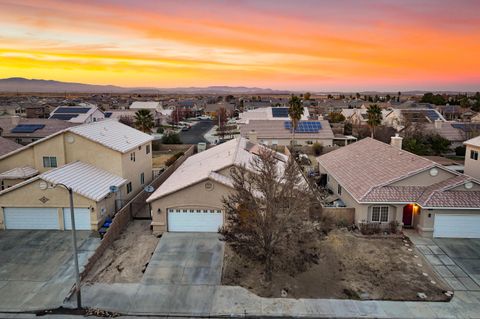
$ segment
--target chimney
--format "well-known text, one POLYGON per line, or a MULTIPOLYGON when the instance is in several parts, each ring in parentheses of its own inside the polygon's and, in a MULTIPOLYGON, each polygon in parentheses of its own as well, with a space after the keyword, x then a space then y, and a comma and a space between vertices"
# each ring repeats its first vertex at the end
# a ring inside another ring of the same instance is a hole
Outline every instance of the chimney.
POLYGON ((18 116, 12 116, 11 119, 12 125, 15 126, 19 125, 20 123, 20 117, 18 116))
POLYGON ((257 144, 258 143, 257 132, 256 134, 255 130, 251 130, 248 134, 248 139, 253 143, 257 144))
POLYGON ((394 137, 393 135, 391 138, 391 146, 393 146, 399 149, 402 149, 402 142, 403 138, 398 135, 398 133, 396 133, 394 137))
POLYGON ((435 119, 434 125, 435 129, 441 129, 442 127, 442 123, 443 121, 439 119, 437 119, 436 121, 435 119))

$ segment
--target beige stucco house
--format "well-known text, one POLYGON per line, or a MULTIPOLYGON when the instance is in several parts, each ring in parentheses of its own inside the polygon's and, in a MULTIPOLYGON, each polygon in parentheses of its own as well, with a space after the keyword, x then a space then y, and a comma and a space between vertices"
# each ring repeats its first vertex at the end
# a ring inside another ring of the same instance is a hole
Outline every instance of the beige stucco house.
POLYGON ((439 237, 457 237, 480 238, 480 182, 473 177, 450 170, 445 167, 427 159, 418 156, 401 149, 401 137, 393 137, 390 145, 368 138, 318 157, 320 173, 326 174, 327 186, 346 206, 355 208, 355 220, 357 224, 364 222, 378 222, 385 226, 392 221, 397 221, 400 226, 414 228, 424 235, 439 237))
POLYGON ((152 180, 152 171, 151 136, 113 120, 106 120, 69 128, 11 152, 0 157, 0 178, 2 185, 0 192, 0 229, 64 229, 69 226, 68 201, 67 191, 59 186, 53 186, 60 183, 72 188, 75 194, 74 203, 80 229, 98 229, 106 217, 114 214, 115 210, 146 186, 152 180), (110 193, 110 186, 115 186, 120 190, 116 193, 110 193))
MULTIPOLYGON (((215 232, 223 225, 224 221, 223 199, 233 190, 230 174, 232 168, 241 165, 248 167, 254 157, 262 146, 250 142, 244 138, 236 138, 190 157, 147 199, 151 206, 152 226, 154 231, 159 233, 167 231, 215 232)), ((286 162, 288 158, 284 154, 277 153, 279 161, 286 162)))

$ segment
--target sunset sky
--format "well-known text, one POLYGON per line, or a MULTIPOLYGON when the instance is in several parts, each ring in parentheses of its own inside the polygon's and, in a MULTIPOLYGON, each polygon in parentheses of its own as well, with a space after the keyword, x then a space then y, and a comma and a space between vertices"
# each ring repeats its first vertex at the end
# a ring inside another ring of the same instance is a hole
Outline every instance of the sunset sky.
POLYGON ((421 89, 480 90, 480 1, 439 0, 421 1, 361 1, 279 0, 249 1, 235 0, 213 1, 193 0, 157 1, 127 0, 107 1, 41 0, 0 0, 0 78, 21 77, 98 84, 110 84, 133 87, 166 87, 219 85, 268 87, 278 89, 323 91, 334 90, 394 90, 421 89))

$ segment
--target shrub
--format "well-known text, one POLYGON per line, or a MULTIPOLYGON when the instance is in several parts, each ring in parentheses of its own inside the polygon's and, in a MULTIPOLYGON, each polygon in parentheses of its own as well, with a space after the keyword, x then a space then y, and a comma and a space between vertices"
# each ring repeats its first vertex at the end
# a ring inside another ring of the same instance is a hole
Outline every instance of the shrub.
POLYGON ((162 138, 162 143, 165 144, 182 144, 179 134, 175 133, 171 133, 164 135, 162 138))
POLYGON ((175 154, 168 159, 165 163, 166 166, 170 166, 179 158, 185 154, 183 152, 179 152, 175 154))
POLYGON ((393 220, 389 222, 389 227, 390 233, 395 234, 396 234, 399 226, 399 222, 395 220, 393 220))
POLYGON ((360 223, 359 226, 360 232, 364 235, 370 235, 377 234, 381 232, 380 223, 376 222, 362 222, 364 223, 360 223))
POLYGON ((312 146, 313 151, 316 156, 319 156, 323 151, 323 145, 320 143, 314 143, 312 146))
POLYGON ((158 127, 156 131, 158 134, 163 134, 164 132, 164 128, 162 127, 158 127))

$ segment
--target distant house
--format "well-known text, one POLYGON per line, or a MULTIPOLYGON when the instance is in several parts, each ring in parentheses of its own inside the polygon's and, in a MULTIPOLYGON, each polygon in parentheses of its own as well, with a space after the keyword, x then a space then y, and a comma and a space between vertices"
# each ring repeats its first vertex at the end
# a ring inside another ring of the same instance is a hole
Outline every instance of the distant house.
POLYGON ((393 109, 390 113, 385 116, 384 120, 384 124, 392 127, 399 131, 403 130, 407 125, 414 123, 434 123, 437 119, 443 122, 447 121, 445 119, 437 110, 428 108, 418 108, 414 109, 410 108, 406 108, 404 109, 393 109))
POLYGON ((28 118, 47 118, 49 117, 48 106, 44 105, 37 105, 33 106, 30 106, 26 107, 26 112, 25 116, 28 118))
MULTIPOLYGON (((267 108, 262 108, 246 111, 239 114, 239 120, 236 122, 239 124, 247 124, 251 120, 271 120, 278 121, 276 120, 282 121, 289 120, 288 109, 287 107, 265 107, 267 108)), ((304 108, 304 112, 300 120, 308 120, 310 116, 308 108, 304 108)))
POLYGON ((137 111, 143 109, 150 110, 154 118, 155 126, 166 125, 169 120, 170 120, 173 110, 168 108, 166 110, 163 106, 162 102, 156 101, 134 101, 130 106, 128 110, 121 110, 109 111, 108 117, 118 119, 123 116, 124 117, 130 117, 133 122, 134 115, 137 111))
POLYGON ((212 116, 210 117, 215 117, 218 112, 221 108, 225 109, 227 116, 228 116, 234 112, 235 108, 235 104, 231 103, 221 102, 220 103, 212 104, 207 104, 205 107, 204 111, 205 115, 212 116))
POLYGON ((0 136, 0 156, 1 156, 10 152, 17 149, 22 147, 23 146, 10 140, 0 136))
POLYGON ((86 124, 99 121, 105 119, 105 115, 97 106, 91 105, 82 105, 78 106, 60 106, 54 109, 50 114, 50 119, 56 119, 71 122, 69 123, 86 124))
MULTIPOLYGON (((393 136, 391 145, 369 138, 364 139, 321 156, 317 158, 320 172, 325 176, 326 185, 345 206, 355 208, 355 224, 378 223, 382 227, 389 227, 390 223, 397 222, 401 227, 417 229, 422 235, 438 237, 459 237, 480 238, 480 181, 471 176, 462 174, 451 170, 435 162, 408 152, 401 149, 401 138, 393 136)), ((466 163, 465 174, 474 172, 466 163)))
MULTIPOLYGON (((367 111, 369 111, 365 108, 357 108, 353 109, 351 108, 341 109, 341 113, 345 118, 346 122, 348 122, 354 125, 367 125, 368 121, 368 115, 367 111)), ((382 124, 383 124, 386 118, 392 111, 393 110, 382 110, 382 124)))
POLYGON ((0 118, 0 122, 1 136, 14 142, 22 145, 26 145, 75 125, 75 124, 60 120, 54 119, 37 119, 21 118, 17 116, 0 118))
POLYGON ((135 101, 130 105, 129 109, 136 110, 143 109, 147 109, 153 111, 159 111, 163 110, 162 103, 163 102, 155 101, 135 101))
MULTIPOLYGON (((290 120, 279 121, 275 120, 249 120, 248 123, 241 126, 241 136, 247 138, 253 143, 258 143, 271 146, 285 146, 290 145, 293 136, 292 131, 292 124, 290 120)), ((315 121, 311 121, 300 121, 295 132, 295 143, 298 145, 311 145, 315 143, 319 143, 325 146, 333 146, 334 135, 328 121, 324 120, 315 121)))

